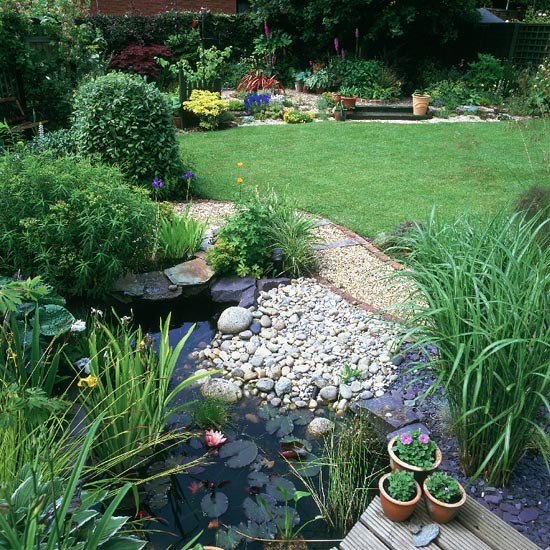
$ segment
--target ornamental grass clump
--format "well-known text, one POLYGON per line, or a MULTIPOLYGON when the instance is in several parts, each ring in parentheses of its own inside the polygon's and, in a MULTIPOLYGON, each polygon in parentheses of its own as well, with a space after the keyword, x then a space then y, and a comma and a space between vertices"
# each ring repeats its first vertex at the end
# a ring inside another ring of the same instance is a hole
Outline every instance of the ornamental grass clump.
POLYGON ((420 430, 404 432, 397 438, 392 448, 401 461, 414 466, 424 469, 428 469, 433 466, 436 459, 436 445, 434 441, 430 439, 429 435, 420 432, 420 430))
POLYGON ((415 368, 421 375, 435 372, 437 379, 432 391, 440 384, 444 386, 460 451, 460 461, 466 475, 476 477, 482 475, 489 483, 504 485, 527 449, 537 445, 549 465, 550 439, 539 420, 542 414, 550 412, 550 262, 550 250, 540 245, 537 236, 550 221, 541 222, 501 212, 487 221, 463 215, 453 225, 436 222, 433 214, 425 227, 417 226, 405 242, 409 249, 408 268, 398 274, 414 284, 417 291, 409 303, 412 316, 409 337, 414 337, 420 345, 429 343, 437 346, 438 352, 430 364, 418 364, 415 368))

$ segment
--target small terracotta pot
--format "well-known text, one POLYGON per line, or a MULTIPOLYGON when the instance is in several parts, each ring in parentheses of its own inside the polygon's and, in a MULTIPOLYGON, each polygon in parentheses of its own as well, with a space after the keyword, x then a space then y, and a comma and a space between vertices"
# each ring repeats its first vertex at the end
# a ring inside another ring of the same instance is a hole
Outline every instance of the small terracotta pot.
POLYGON ((422 494, 420 486, 415 480, 417 492, 415 497, 411 501, 403 502, 393 499, 386 491, 384 486, 385 482, 390 474, 388 473, 379 479, 379 485, 381 505, 385 515, 392 521, 399 522, 404 521, 410 517, 413 513, 417 504, 420 500, 422 494))
POLYGON ((426 115, 428 108, 430 96, 426 94, 412 94, 413 106, 413 115, 426 115))
POLYGON ((356 95, 352 96, 343 96, 342 94, 341 99, 342 104, 345 109, 351 109, 355 108, 356 104, 357 97, 356 95))
POLYGON ((436 456, 434 463, 429 469, 425 469, 412 465, 401 460, 399 458, 394 452, 392 448, 398 436, 394 436, 388 443, 387 451, 390 457, 390 463, 392 470, 409 471, 413 472, 415 479, 418 483, 422 483, 427 476, 438 468, 442 461, 442 454, 440 448, 436 446, 435 456, 436 456))
POLYGON ((459 510, 465 503, 467 498, 467 495, 463 487, 459 484, 462 495, 462 497, 458 502, 452 503, 446 503, 438 500, 431 495, 424 481, 423 488, 426 505, 431 518, 438 523, 444 524, 452 520, 459 510))
POLYGON ((346 116, 345 111, 343 112, 339 110, 335 110, 337 111, 334 111, 334 116, 335 120, 340 121, 344 121, 346 120, 346 116))

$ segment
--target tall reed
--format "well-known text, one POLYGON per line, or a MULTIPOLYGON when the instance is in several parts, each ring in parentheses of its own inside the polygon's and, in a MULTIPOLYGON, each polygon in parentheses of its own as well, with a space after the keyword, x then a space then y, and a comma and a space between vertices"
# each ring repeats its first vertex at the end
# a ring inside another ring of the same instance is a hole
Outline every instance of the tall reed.
POLYGON ((425 374, 425 369, 434 369, 440 383, 445 387, 460 449, 460 460, 466 474, 475 477, 482 475, 489 482, 500 485, 505 483, 528 447, 536 445, 550 458, 550 439, 538 421, 541 410, 550 411, 550 253, 537 243, 537 235, 549 221, 541 223, 500 212, 488 221, 463 216, 453 224, 440 224, 433 215, 425 227, 417 226, 405 243, 411 250, 408 268, 397 275, 415 283, 417 292, 408 305, 413 313, 410 336, 415 336, 420 344, 431 343, 437 346, 438 354, 431 365, 420 364, 416 367, 420 374, 425 374))

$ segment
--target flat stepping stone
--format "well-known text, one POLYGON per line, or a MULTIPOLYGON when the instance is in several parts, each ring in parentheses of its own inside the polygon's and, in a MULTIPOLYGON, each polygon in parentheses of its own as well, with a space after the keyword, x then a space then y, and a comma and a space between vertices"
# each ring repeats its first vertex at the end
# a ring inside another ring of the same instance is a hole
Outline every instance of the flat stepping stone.
POLYGON ((164 273, 168 278, 172 284, 184 287, 199 285, 203 285, 209 282, 215 274, 213 270, 206 263, 202 258, 196 258, 190 261, 185 262, 164 270, 164 273))
POLYGON ((182 295, 182 289, 178 287, 174 287, 165 275, 159 271, 155 271, 139 274, 130 274, 116 281, 112 288, 113 292, 122 294, 122 297, 128 299, 140 299, 152 301, 158 301, 169 300, 177 298, 182 295))
POLYGON ((315 245, 312 247, 316 250, 321 250, 339 248, 343 247, 356 246, 360 244, 358 241, 352 238, 348 238, 342 240, 315 245))

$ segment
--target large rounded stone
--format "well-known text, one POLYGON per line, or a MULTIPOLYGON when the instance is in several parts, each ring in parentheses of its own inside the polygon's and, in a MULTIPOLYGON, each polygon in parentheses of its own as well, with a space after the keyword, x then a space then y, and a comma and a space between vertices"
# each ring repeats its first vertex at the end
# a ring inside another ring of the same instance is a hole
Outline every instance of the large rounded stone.
POLYGON ((223 403, 227 403, 229 404, 238 402, 242 397, 242 391, 236 383, 222 378, 215 378, 210 380, 201 386, 201 393, 204 397, 217 400, 223 403))
POLYGON ((308 426, 307 431, 311 435, 317 437, 327 436, 326 435, 331 432, 334 427, 334 422, 326 418, 317 417, 312 420, 308 426))
POLYGON ((264 392, 268 392, 272 390, 275 384, 274 381, 269 378, 261 378, 256 384, 256 388, 260 391, 264 392))
POLYGON ((249 328, 249 327, 252 322, 252 314, 249 310, 236 306, 225 309, 220 316, 217 325, 219 331, 226 334, 237 334, 249 328))
POLYGON ((328 385, 320 390, 319 395, 320 398, 325 401, 332 402, 336 400, 338 396, 338 389, 337 387, 332 385, 328 385))
POLYGON ((275 392, 277 396, 280 396, 289 392, 292 388, 292 381, 284 376, 283 376, 276 381, 275 388, 275 392))

